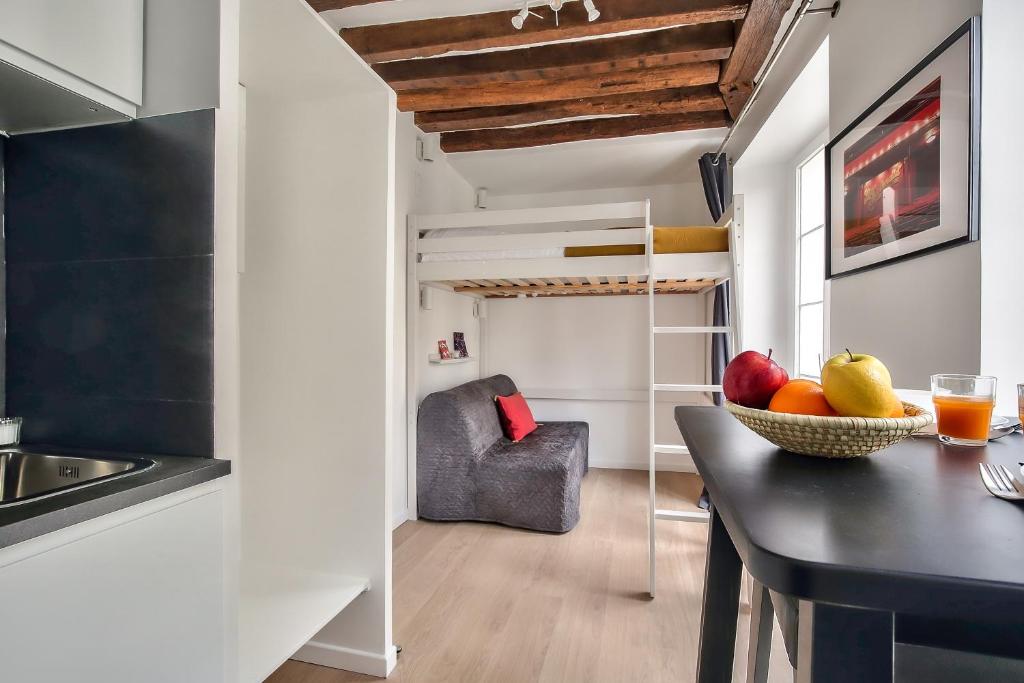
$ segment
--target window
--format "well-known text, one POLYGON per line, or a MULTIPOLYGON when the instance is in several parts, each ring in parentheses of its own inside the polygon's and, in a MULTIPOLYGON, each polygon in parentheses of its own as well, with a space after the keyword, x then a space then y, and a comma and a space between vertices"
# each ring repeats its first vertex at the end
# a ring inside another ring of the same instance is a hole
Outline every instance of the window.
POLYGON ((800 377, 816 379, 820 377, 821 356, 824 352, 824 204, 825 196, 824 151, 819 150, 797 168, 797 245, 796 302, 797 306, 796 323, 796 374, 800 377))

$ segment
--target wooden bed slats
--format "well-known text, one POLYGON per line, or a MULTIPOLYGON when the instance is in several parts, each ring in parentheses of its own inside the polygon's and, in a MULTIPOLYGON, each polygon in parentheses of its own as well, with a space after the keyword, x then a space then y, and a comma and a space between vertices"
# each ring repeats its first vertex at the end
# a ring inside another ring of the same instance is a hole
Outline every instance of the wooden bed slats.
MULTIPOLYGON (((504 298, 524 296, 584 296, 639 295, 646 294, 648 290, 647 278, 643 276, 609 277, 586 276, 585 278, 569 277, 532 278, 504 280, 500 279, 484 280, 455 280, 441 282, 457 292, 471 293, 489 298, 504 298)), ((693 294, 705 292, 717 284, 715 279, 660 279, 655 282, 655 294, 693 294)))

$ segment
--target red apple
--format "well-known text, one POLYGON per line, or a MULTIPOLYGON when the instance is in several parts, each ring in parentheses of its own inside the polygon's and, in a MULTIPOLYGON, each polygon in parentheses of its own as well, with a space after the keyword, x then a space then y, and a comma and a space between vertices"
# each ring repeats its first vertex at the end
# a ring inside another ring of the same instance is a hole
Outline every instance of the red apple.
POLYGON ((767 356, 755 351, 747 350, 734 357, 725 370, 723 378, 723 391, 726 398, 734 403, 751 408, 766 409, 776 391, 789 381, 788 373, 771 358, 771 349, 767 356))

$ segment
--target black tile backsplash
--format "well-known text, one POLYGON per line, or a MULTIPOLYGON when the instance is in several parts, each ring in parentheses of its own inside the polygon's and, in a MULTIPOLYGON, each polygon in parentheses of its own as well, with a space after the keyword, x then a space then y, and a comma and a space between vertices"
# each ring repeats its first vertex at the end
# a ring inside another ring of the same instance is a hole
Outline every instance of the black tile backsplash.
POLYGON ((7 188, 5 214, 7 237, 7 413, 24 417, 23 440, 67 446, 202 456, 213 455, 213 110, 150 118, 128 123, 18 136, 6 141, 7 188))
POLYGON ((12 295, 8 310, 8 323, 12 331, 7 349, 13 360, 6 381, 11 395, 37 391, 40 384, 74 395, 212 402, 212 368, 209 363, 212 352, 212 255, 165 259, 9 264, 7 273, 12 295))
POLYGON ((201 255, 213 254, 213 162, 214 116, 211 109, 115 124, 12 137, 8 144, 7 222, 12 228, 7 236, 8 261, 13 263, 201 255))
POLYGON ((23 441, 100 450, 206 457, 212 455, 213 413, 212 404, 201 402, 128 399, 19 392, 11 409, 25 418, 23 441))

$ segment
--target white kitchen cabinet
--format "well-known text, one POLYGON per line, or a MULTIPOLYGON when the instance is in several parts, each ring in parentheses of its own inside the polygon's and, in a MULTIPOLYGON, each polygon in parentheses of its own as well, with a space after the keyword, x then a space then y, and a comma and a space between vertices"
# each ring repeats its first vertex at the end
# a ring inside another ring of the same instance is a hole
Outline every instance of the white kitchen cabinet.
POLYGON ((223 493, 217 482, 206 483, 26 541, 0 550, 0 664, 2 680, 23 682, 74 681, 78 683, 212 683, 224 680, 224 631, 223 493))
MULTIPOLYGON (((0 0, 0 60, 7 69, 13 68, 59 88, 39 92, 52 116, 61 114, 54 107, 67 106, 68 125, 78 125, 135 116, 143 97, 144 37, 144 0, 31 0, 0 0), (61 89, 78 96, 77 100, 64 101, 58 96, 61 89)), ((0 109, 37 106, 34 101, 16 100, 8 95, 0 109)), ((23 89, 18 94, 35 91, 23 89)))

